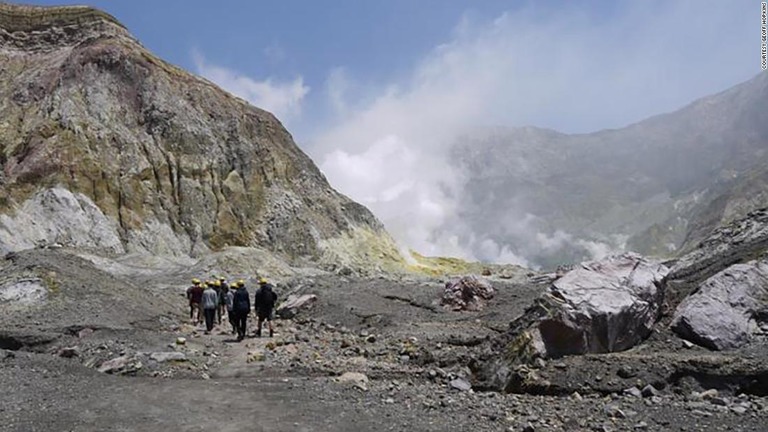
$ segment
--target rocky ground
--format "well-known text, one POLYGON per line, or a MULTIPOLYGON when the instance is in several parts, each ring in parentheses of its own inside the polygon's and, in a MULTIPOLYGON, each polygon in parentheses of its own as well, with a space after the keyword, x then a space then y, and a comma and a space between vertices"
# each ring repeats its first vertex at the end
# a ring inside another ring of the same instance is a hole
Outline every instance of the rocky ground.
POLYGON ((201 430, 355 431, 360 430, 499 430, 522 431, 721 430, 766 431, 768 423, 766 352, 760 345, 728 355, 685 344, 667 330, 656 331, 646 343, 620 354, 574 356, 540 362, 519 372, 527 384, 518 395, 473 390, 469 365, 488 344, 543 291, 547 284, 529 282, 524 276, 508 279, 489 278, 497 292, 484 310, 472 312, 449 311, 438 304, 444 281, 435 279, 358 279, 323 274, 278 281, 277 290, 283 299, 289 294, 317 294, 318 301, 291 319, 277 320, 274 338, 252 336, 237 344, 226 322, 209 335, 188 320, 183 290, 186 279, 147 273, 117 276, 97 270, 90 262, 61 251, 35 251, 8 256, 2 263, 3 312, 0 321, 0 414, 2 431, 201 430), (40 284, 38 295, 10 299, 9 288, 22 283, 40 284))

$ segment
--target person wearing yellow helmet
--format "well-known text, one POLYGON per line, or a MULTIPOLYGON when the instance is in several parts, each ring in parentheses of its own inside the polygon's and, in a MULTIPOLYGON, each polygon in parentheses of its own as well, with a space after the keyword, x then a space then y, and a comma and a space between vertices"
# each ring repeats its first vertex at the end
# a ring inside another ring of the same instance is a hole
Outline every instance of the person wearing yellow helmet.
POLYGON ((273 310, 277 300, 277 296, 271 284, 270 285, 265 277, 259 277, 259 288, 254 295, 254 309, 256 310, 258 319, 256 335, 260 337, 262 324, 265 320, 268 322, 269 330, 269 336, 272 337, 274 332, 273 331, 272 320, 274 319, 273 310))
POLYGON ((233 310, 234 294, 238 287, 237 281, 231 284, 231 288, 227 286, 222 287, 223 306, 225 307, 229 323, 232 327, 232 333, 233 335, 237 333, 235 314, 233 310))
POLYGON ((218 295, 215 289, 215 284, 210 284, 204 291, 202 296, 201 305, 204 313, 206 328, 206 334, 210 334, 211 330, 213 329, 216 312, 219 304, 218 295))
POLYGON ((224 301, 225 287, 228 291, 228 286, 225 281, 226 278, 220 277, 213 281, 214 283, 213 289, 217 292, 219 302, 216 306, 216 311, 217 321, 220 326, 222 319, 225 309, 224 301))
POLYGON ((192 281, 192 285, 187 290, 187 296, 189 301, 190 311, 190 319, 198 325, 202 320, 202 311, 200 307, 202 296, 204 290, 199 279, 193 277, 192 281), (195 318, 195 312, 197 315, 195 318))
POLYGON ((247 323, 247 319, 250 312, 250 297, 244 282, 242 280, 237 283, 238 288, 233 292, 233 305, 232 312, 234 316, 235 324, 235 329, 238 335, 237 340, 241 341, 245 338, 247 323))
POLYGON ((221 284, 221 290, 218 292, 222 295, 219 296, 219 324, 221 324, 221 319, 224 315, 224 313, 228 312, 227 307, 226 300, 226 296, 230 286, 227 282, 227 278, 223 276, 219 276, 219 284, 221 284))

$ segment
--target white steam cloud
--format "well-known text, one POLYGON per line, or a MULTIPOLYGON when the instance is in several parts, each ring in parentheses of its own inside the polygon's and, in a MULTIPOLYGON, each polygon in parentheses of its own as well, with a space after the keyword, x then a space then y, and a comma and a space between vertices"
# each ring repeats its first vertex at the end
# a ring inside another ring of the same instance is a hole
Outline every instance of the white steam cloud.
MULTIPOLYGON (((462 133, 477 127, 535 125, 573 134, 621 126, 663 112, 674 110, 701 96, 717 92, 753 76, 759 68, 759 10, 752 0, 717 1, 697 0, 651 0, 640 2, 622 2, 587 11, 576 6, 547 7, 537 2, 486 21, 460 20, 448 41, 435 47, 409 71, 396 71, 397 81, 373 84, 355 74, 351 64, 329 70, 323 91, 314 95, 326 101, 308 106, 325 108, 325 113, 310 115, 312 121, 331 118, 302 143, 337 189, 369 207, 406 249, 411 248, 425 254, 534 265, 537 258, 567 246, 583 248, 596 258, 609 253, 622 242, 578 239, 563 231, 547 229, 537 216, 528 213, 523 202, 505 220, 495 222, 515 244, 475 234, 467 221, 461 220, 461 196, 468 174, 452 167, 450 150, 462 133)), ((289 81, 257 80, 220 66, 211 65, 198 53, 194 57, 198 73, 257 106, 271 111, 294 128, 308 131, 307 124, 297 124, 309 89, 301 76, 289 81)), ((523 172, 528 169, 524 160, 509 161, 510 168, 523 172)), ((267 50, 278 58, 286 53, 273 47, 267 50)))
MULTIPOLYGON (((197 73, 215 83, 225 90, 246 100, 253 105, 271 112, 284 122, 289 123, 296 120, 301 114, 302 103, 310 88, 305 85, 302 76, 296 77, 293 81, 283 82, 277 82, 270 78, 260 81, 255 80, 230 69, 208 63, 203 56, 198 53, 192 53, 197 73)), ((278 54, 277 48, 269 46, 268 50, 272 56, 283 55, 281 50, 278 54)))
POLYGON ((329 74, 325 93, 338 118, 310 139, 308 149, 335 188, 371 208, 398 240, 422 253, 528 264, 531 256, 574 243, 599 256, 612 251, 608 244, 575 239, 561 231, 549 235, 539 231, 523 207, 510 230, 524 234, 528 245, 497 244, 496 239, 475 237, 468 226, 454 216, 463 204, 457 199, 466 175, 451 168, 448 151, 459 134, 471 127, 487 125, 523 126, 528 124, 571 132, 585 132, 610 127, 619 127, 655 114, 679 108, 692 100, 743 81, 757 72, 757 12, 753 1, 657 1, 617 3, 608 16, 584 12, 574 6, 555 10, 532 7, 504 14, 489 22, 461 21, 450 40, 432 50, 408 75, 407 81, 373 86, 354 85, 354 72, 348 68, 335 69, 329 74))

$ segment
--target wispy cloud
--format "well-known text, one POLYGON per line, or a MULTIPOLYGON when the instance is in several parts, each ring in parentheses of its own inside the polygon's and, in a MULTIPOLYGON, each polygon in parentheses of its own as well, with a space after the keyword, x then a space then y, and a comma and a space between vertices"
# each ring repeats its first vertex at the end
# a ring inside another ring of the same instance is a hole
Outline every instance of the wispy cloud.
MULTIPOLYGON (((458 200, 465 176, 451 168, 448 150, 462 131, 478 125, 536 125, 568 132, 586 132, 603 128, 618 127, 660 112, 672 110, 702 95, 726 88, 757 73, 757 29, 754 2, 668 1, 655 1, 623 3, 608 17, 587 13, 572 5, 557 9, 533 7, 503 14, 491 21, 475 22, 466 18, 457 25, 451 39, 436 47, 407 75, 407 80, 379 85, 376 97, 351 92, 345 86, 353 77, 350 68, 332 72, 327 83, 329 103, 346 114, 316 135, 308 149, 336 188, 369 206, 401 242, 427 253, 526 262, 525 245, 507 245, 473 235, 468 226, 454 217, 462 203, 458 200), (361 106, 353 100, 371 100, 361 106)), ((580 242, 566 233, 544 234, 533 232, 528 237, 539 252, 567 242, 580 242)), ((534 230, 534 226, 520 225, 513 229, 534 230)), ((595 254, 606 250, 602 245, 594 245, 595 254)), ((524 207, 515 213, 526 215, 524 207)))
POLYGON ((291 81, 277 81, 269 78, 259 81, 228 68, 208 63, 200 53, 194 52, 193 58, 197 73, 215 83, 227 91, 244 99, 253 105, 271 112, 284 122, 289 123, 298 119, 302 111, 302 104, 310 89, 304 82, 303 77, 299 76, 291 81))
POLYGON ((281 44, 276 41, 274 41, 262 50, 264 57, 272 64, 278 64, 284 61, 287 57, 286 53, 281 44))
POLYGON ((331 70, 327 78, 325 86, 325 95, 332 112, 331 114, 336 118, 340 118, 349 114, 348 99, 350 93, 353 87, 348 73, 344 67, 338 67, 331 70))

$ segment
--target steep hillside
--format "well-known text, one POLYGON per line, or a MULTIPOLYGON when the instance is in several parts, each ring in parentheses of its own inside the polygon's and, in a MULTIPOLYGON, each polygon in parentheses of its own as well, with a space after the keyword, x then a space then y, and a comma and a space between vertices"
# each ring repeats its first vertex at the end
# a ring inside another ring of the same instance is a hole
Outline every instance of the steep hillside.
POLYGON ((492 238, 539 264, 551 265, 582 258, 597 241, 612 247, 633 249, 643 253, 668 255, 694 244, 717 226, 768 203, 768 75, 762 75, 722 93, 699 100, 676 112, 658 116, 621 129, 578 135, 568 135, 549 130, 530 128, 484 130, 468 133, 454 148, 455 160, 470 175, 461 201, 468 203, 457 217, 481 237, 492 238))
POLYGON ((394 243, 374 216, 365 208, 336 192, 272 114, 254 107, 211 84, 153 56, 113 17, 89 7, 36 8, 0 4, 0 211, 0 250, 17 250, 53 242, 117 254, 128 252, 195 256, 229 246, 252 246, 266 249, 293 263, 319 263, 329 265, 399 266, 403 263, 394 243))

